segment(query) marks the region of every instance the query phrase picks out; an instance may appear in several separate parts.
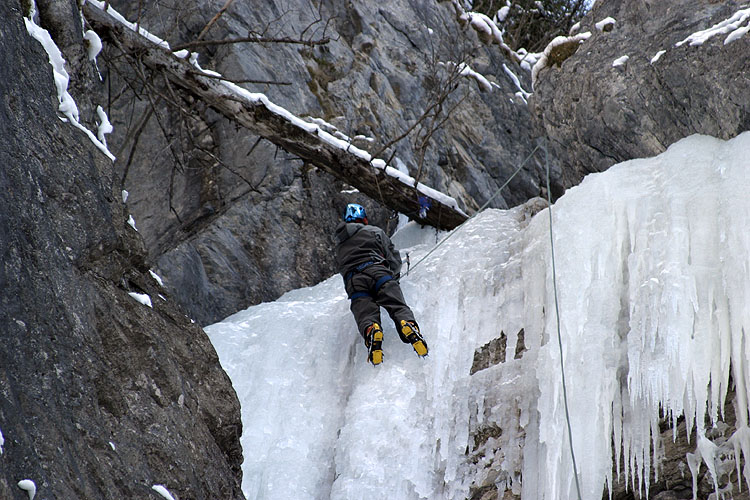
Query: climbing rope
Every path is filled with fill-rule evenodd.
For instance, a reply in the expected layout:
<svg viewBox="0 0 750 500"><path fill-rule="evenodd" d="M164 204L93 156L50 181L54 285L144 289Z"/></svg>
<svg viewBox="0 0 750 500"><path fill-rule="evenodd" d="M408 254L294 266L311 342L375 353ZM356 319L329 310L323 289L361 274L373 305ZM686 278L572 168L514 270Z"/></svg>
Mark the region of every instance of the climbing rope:
<svg viewBox="0 0 750 500"><path fill-rule="evenodd" d="M539 148L539 144L538 144L526 158L506 181L487 201L481 208L459 226L451 232L442 240L438 243L425 255L411 267L407 274L410 272L426 259L436 250L451 237L455 234L472 219L486 208L494 199L510 182L520 171Z"/></svg>
<svg viewBox="0 0 750 500"><path fill-rule="evenodd" d="M556 270L554 250L554 242L550 174L548 149L545 139L543 148L545 153L545 163L548 209L553 288L555 303L555 308L558 344L560 355L560 366L566 422L568 431L569 445L578 500L582 500L579 481L577 465L574 452L567 393L567 388L564 364L562 339L560 322L559 305L556 278ZM439 247L462 228L465 224L486 208L491 202L510 182L520 171L540 147L539 143L508 179L481 208L461 225L450 233L424 256L412 266L408 266L407 274L425 260Z"/></svg>
<svg viewBox="0 0 750 500"><path fill-rule="evenodd" d="M550 174L548 152L546 139L544 143L548 206L550 245L552 266L552 276L555 305L558 343L560 355L560 365L562 384L564 404L572 463L578 500L581 500L581 495L576 462L575 458L568 403L563 355L563 348L561 332L559 308L556 280L556 273L554 247L552 206L550 182Z"/></svg>

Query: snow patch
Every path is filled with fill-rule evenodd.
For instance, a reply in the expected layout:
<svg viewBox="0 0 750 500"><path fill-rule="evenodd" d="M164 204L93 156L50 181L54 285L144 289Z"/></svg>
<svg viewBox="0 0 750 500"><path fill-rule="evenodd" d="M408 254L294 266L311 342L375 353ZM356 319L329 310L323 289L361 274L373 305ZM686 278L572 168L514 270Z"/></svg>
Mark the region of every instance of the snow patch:
<svg viewBox="0 0 750 500"><path fill-rule="evenodd" d="M505 21L510 10L510 7L507 5L501 8L496 12L495 17L496 22L503 22Z"/></svg>
<svg viewBox="0 0 750 500"><path fill-rule="evenodd" d="M465 12L461 17L461 19L469 23L475 30L500 43L503 43L502 31L498 28L497 24L486 15L478 12Z"/></svg>
<svg viewBox="0 0 750 500"><path fill-rule="evenodd" d="M338 128L327 121L319 117L307 116L306 119L309 122L315 124L319 126L328 132L333 133L338 131ZM345 135L344 141L348 139Z"/></svg>
<svg viewBox="0 0 750 500"><path fill-rule="evenodd" d="M83 36L87 43L87 54L90 61L95 61L102 48L102 42L97 33L92 30L87 30Z"/></svg>
<svg viewBox="0 0 750 500"><path fill-rule="evenodd" d="M550 63L549 59L554 50L563 45L576 43L580 44L591 37L591 32L586 32L570 36L559 36L553 39L545 48L542 54L532 68L532 88L533 88L538 76L539 72L547 67Z"/></svg>
<svg viewBox="0 0 750 500"><path fill-rule="evenodd" d="M613 67L617 67L624 66L627 62L629 59L629 55L625 55L613 61L612 66Z"/></svg>
<svg viewBox="0 0 750 500"><path fill-rule="evenodd" d="M521 48L515 53L519 60L519 65L525 70L530 72L533 70L533 66L542 58L543 53L531 53L526 51L528 50Z"/></svg>
<svg viewBox="0 0 750 500"><path fill-rule="evenodd" d="M459 15L461 22L467 24L472 27L485 42L499 44L503 50L513 54L513 50L505 43L503 36L503 32L496 23L504 21L504 15L507 15L508 10L504 7L499 10L496 15L497 22L489 18L485 14L477 12L466 12L464 7L457 0L453 0L452 4Z"/></svg>
<svg viewBox="0 0 750 500"><path fill-rule="evenodd" d="M96 109L97 115L100 121L98 126L97 135L100 142L106 147L107 147L106 139L105 135L110 133L113 131L113 127L110 122L106 113L103 108L99 105Z"/></svg>
<svg viewBox="0 0 750 500"><path fill-rule="evenodd" d="M26 491L30 500L33 500L36 494L36 487L35 482L29 479L25 479L18 482L17 484L20 489Z"/></svg>
<svg viewBox="0 0 750 500"><path fill-rule="evenodd" d="M58 111L63 114L72 125L84 132L95 146L114 162L115 158L107 148L105 144L98 139L91 131L79 123L79 112L76 103L68 91L69 76L65 68L65 61L61 52L52 39L48 31L37 25L32 19L24 18L25 25L28 33L40 43L48 55L49 62L53 70L53 77L57 92L59 102Z"/></svg>
<svg viewBox="0 0 750 500"><path fill-rule="evenodd" d="M595 24L596 29L600 31L604 31L606 30L608 31L612 29L616 23L615 19L611 17L606 17L606 18L596 23Z"/></svg>
<svg viewBox="0 0 750 500"><path fill-rule="evenodd" d="M486 77L472 69L468 64L464 63L460 63L458 69L461 76L473 78L477 83L481 91L492 92L492 85Z"/></svg>
<svg viewBox="0 0 750 500"><path fill-rule="evenodd" d="M173 496L170 493L165 486L156 484L158 485L152 485L152 489L155 491L165 499L168 500L175 500Z"/></svg>
<svg viewBox="0 0 750 500"><path fill-rule="evenodd" d="M661 51L657 52L651 60L650 62L651 64L655 64L666 52L665 50L659 50Z"/></svg>
<svg viewBox="0 0 750 500"><path fill-rule="evenodd" d="M106 12L109 15L125 26L143 36L152 42L168 50L170 49L169 44L164 40L151 33L139 26L126 20L125 17L115 10L110 4L105 11L105 2L100 0L87 0L88 3Z"/></svg>
<svg viewBox="0 0 750 500"><path fill-rule="evenodd" d="M691 46L699 46L715 36L720 35L727 35L724 41L724 46L742 37L750 31L750 8L746 8L738 11L729 18L718 23L707 29L692 34L683 40L675 44L679 47L687 43ZM748 23L745 27L741 25Z"/></svg>
<svg viewBox="0 0 750 500"><path fill-rule="evenodd" d="M164 287L164 284L162 278L152 270L149 270L149 272L153 279L158 283L160 287Z"/></svg>
<svg viewBox="0 0 750 500"><path fill-rule="evenodd" d="M134 292L128 292L128 295L138 302L150 308L153 308L152 303L149 295L145 294L142 294Z"/></svg>
<svg viewBox="0 0 750 500"><path fill-rule="evenodd" d="M518 89L519 91L515 94L518 96L527 104L527 100L531 95L531 93L525 91L522 87L519 78L509 69L505 63L503 63L503 69L507 76L508 75L511 80Z"/></svg>

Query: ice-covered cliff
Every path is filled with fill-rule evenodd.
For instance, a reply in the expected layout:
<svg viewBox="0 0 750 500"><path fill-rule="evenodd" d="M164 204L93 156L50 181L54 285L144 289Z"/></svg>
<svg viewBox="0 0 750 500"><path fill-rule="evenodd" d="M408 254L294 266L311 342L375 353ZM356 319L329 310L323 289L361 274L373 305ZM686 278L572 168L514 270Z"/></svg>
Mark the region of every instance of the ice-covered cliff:
<svg viewBox="0 0 750 500"><path fill-rule="evenodd" d="M401 280L432 350L424 361L397 340L393 327L386 321L385 363L377 368L368 365L338 275L315 287L292 291L277 301L255 306L207 329L243 404L244 491L248 498L466 498L483 488L507 489L526 499L576 498L563 402L551 261L549 213L546 209L531 218L532 204L509 211L485 210ZM552 208L560 325L573 441L583 499L599 499L614 473L638 491L664 452L658 426L662 415L674 424L682 416L697 433L696 453L684 458L686 475L708 466L717 488L725 488L741 452L748 450L747 351L750 237L748 233L750 175L745 165L750 133L728 141L698 135L680 141L656 158L629 161L592 176L565 194ZM394 239L415 263L435 244L435 233L407 225ZM728 386L736 386L737 430L712 441L706 434L724 415ZM502 338L507 350L493 363L475 364L477 349ZM734 472L734 488L747 488Z"/></svg>

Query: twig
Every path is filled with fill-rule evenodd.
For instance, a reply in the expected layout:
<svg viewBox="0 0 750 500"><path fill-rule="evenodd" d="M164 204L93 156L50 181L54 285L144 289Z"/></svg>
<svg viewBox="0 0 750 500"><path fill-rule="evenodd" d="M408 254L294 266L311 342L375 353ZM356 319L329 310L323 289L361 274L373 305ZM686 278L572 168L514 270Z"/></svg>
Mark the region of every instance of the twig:
<svg viewBox="0 0 750 500"><path fill-rule="evenodd" d="M242 180L246 184L248 185L251 191L255 192L260 193L259 188L255 185L238 171L222 160L212 152L196 144L195 143L195 148L210 157L219 165Z"/></svg>
<svg viewBox="0 0 750 500"><path fill-rule="evenodd" d="M436 107L439 103L433 102L415 122L397 137L391 140L382 147L374 154L371 156L374 158L379 158L383 153L387 149L395 144L399 142L406 137L420 124L427 118L432 109Z"/></svg>
<svg viewBox="0 0 750 500"><path fill-rule="evenodd" d="M141 20L142 10L142 0L139 0L138 7L138 12L137 19L135 25L135 32L140 33Z"/></svg>
<svg viewBox="0 0 750 500"><path fill-rule="evenodd" d="M144 113L144 116L139 126L135 129L135 133L132 138L132 144L126 164L125 164L121 178L121 184L124 186L132 163L139 143L140 137L146 126L153 112L153 108L149 107L148 111ZM128 139L126 136L126 141L124 141L122 146L121 151L125 148ZM119 153L117 157L121 157Z"/></svg>
<svg viewBox="0 0 750 500"><path fill-rule="evenodd" d="M255 143L253 145L245 156L248 157L252 154L255 149L260 143L263 139L263 137L261 136L259 136Z"/></svg>
<svg viewBox="0 0 750 500"><path fill-rule="evenodd" d="M213 25L223 14L227 10L234 0L227 0L223 7L219 10L215 16L209 21L200 33L197 38L198 41L202 40L203 37Z"/></svg>

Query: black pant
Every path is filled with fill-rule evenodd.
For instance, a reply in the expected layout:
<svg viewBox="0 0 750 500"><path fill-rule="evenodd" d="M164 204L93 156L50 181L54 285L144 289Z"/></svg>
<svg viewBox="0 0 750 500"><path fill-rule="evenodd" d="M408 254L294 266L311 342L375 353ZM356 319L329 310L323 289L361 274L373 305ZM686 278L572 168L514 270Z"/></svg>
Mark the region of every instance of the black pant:
<svg viewBox="0 0 750 500"><path fill-rule="evenodd" d="M398 281L392 278L390 270L381 264L374 264L361 271L353 273L345 285L347 293L351 301L350 307L360 332L364 339L366 329L374 323L380 324L380 306L384 307L395 324L402 341L408 343L401 332L400 325L400 320L415 321L413 313L406 304Z"/></svg>

